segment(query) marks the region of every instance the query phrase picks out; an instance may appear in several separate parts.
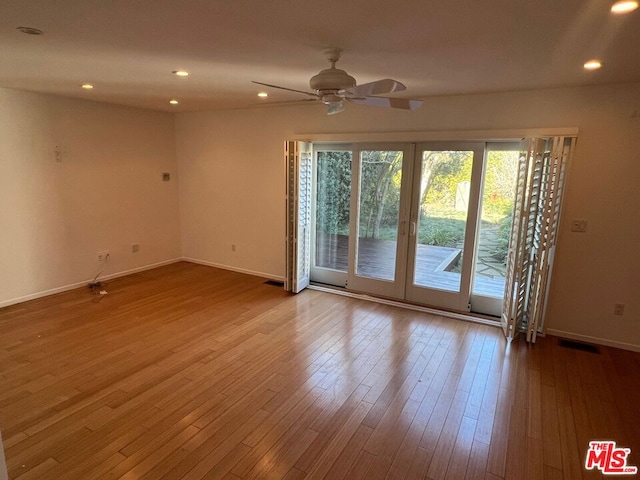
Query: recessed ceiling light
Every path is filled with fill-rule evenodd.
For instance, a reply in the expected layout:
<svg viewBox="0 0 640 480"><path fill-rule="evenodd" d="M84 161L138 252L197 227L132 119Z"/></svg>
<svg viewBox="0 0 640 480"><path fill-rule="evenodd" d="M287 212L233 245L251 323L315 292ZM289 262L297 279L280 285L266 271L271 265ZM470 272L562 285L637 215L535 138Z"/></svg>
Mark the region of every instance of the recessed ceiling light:
<svg viewBox="0 0 640 480"><path fill-rule="evenodd" d="M588 61L583 65L585 69L590 70L596 70L602 67L602 62L596 59L593 59Z"/></svg>
<svg viewBox="0 0 640 480"><path fill-rule="evenodd" d="M172 105L178 105L179 103L180 102L176 99L172 99L168 102Z"/></svg>
<svg viewBox="0 0 640 480"><path fill-rule="evenodd" d="M21 26L16 29L23 33L31 35L42 35L43 31L39 29L31 27L30 27Z"/></svg>
<svg viewBox="0 0 640 480"><path fill-rule="evenodd" d="M612 5L611 10L612 13L623 14L631 12L637 9L639 5L637 0L619 0Z"/></svg>
<svg viewBox="0 0 640 480"><path fill-rule="evenodd" d="M266 92L260 92L256 95L258 95L258 97L264 98L268 97L268 93Z"/></svg>
<svg viewBox="0 0 640 480"><path fill-rule="evenodd" d="M175 70L171 72L178 77L185 77L189 76L189 72L188 72L184 70Z"/></svg>
<svg viewBox="0 0 640 480"><path fill-rule="evenodd" d="M91 90L95 87L94 86L93 84L85 83L81 85L81 88L87 90Z"/></svg>

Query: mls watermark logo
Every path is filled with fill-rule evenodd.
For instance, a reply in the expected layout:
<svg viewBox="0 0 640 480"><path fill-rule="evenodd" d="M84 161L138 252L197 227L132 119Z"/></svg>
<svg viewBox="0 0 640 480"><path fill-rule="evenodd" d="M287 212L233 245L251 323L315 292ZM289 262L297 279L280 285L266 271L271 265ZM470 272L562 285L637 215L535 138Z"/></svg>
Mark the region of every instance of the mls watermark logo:
<svg viewBox="0 0 640 480"><path fill-rule="evenodd" d="M604 475L632 475L637 474L638 470L637 466L627 466L627 457L631 452L631 448L617 448L615 441L590 441L585 461L585 468L588 470L599 469Z"/></svg>

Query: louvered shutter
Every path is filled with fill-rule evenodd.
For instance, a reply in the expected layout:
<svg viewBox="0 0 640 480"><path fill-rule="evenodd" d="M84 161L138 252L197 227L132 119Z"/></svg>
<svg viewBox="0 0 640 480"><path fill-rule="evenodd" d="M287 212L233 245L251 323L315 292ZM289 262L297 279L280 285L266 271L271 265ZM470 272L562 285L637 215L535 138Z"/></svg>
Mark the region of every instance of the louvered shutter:
<svg viewBox="0 0 640 480"><path fill-rule="evenodd" d="M513 213L511 238L507 264L506 285L502 317L502 324L506 337L513 338L517 332L526 332L527 341L535 342L538 329L542 326L547 298L559 223L567 162L576 138L555 137L553 138L531 138L524 141L520 155L515 204Z"/></svg>
<svg viewBox="0 0 640 480"><path fill-rule="evenodd" d="M287 165L287 240L285 289L294 293L298 293L309 285L310 278L311 220L312 161L311 143L290 141L285 143L285 154Z"/></svg>

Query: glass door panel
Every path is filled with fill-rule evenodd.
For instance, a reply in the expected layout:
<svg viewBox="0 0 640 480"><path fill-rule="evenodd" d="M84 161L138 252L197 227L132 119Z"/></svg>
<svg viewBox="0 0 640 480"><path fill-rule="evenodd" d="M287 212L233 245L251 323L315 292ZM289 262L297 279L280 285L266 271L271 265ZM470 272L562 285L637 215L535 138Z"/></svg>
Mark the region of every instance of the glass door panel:
<svg viewBox="0 0 640 480"><path fill-rule="evenodd" d="M439 307L460 310L469 310L469 299L471 266L473 262L479 187L482 174L483 144L464 144L423 145L419 152L414 169L412 208L410 230L409 271L406 299Z"/></svg>
<svg viewBox="0 0 640 480"><path fill-rule="evenodd" d="M466 225L467 220L473 160L473 151L469 150L459 151L423 151L421 162L420 198L416 237L417 247L413 281L415 285L456 292L460 291L462 263Z"/></svg>
<svg viewBox="0 0 640 480"><path fill-rule="evenodd" d="M395 274L402 176L403 151L362 151L360 157L360 183L357 249L356 275L371 278L390 281L395 281Z"/></svg>
<svg viewBox="0 0 640 480"><path fill-rule="evenodd" d="M512 211L514 202L518 164L519 150L517 145L493 146L489 143L485 160L485 168L478 238L476 249L476 259L473 277L473 286L471 299L472 311L500 317L505 288L506 265L511 229Z"/></svg>
<svg viewBox="0 0 640 480"><path fill-rule="evenodd" d="M410 210L411 170L413 150L410 145L395 145L391 149L383 146L362 145L357 154L353 171L353 183L358 187L352 196L351 244L350 249L353 254L353 264L350 268L348 278L348 287L355 290L393 298L404 298L408 239L406 228Z"/></svg>
<svg viewBox="0 0 640 480"><path fill-rule="evenodd" d="M349 258L350 203L351 193L352 169L352 152L340 150L331 151L316 151L315 178L315 206L314 210L315 230L315 236L312 275L314 281L344 286L348 270Z"/></svg>

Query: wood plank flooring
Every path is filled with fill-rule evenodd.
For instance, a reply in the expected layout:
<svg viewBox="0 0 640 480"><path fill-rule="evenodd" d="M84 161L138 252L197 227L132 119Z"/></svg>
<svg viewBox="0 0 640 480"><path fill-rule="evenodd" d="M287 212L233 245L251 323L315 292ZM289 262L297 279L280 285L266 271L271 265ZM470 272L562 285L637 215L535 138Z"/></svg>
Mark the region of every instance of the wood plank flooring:
<svg viewBox="0 0 640 480"><path fill-rule="evenodd" d="M554 337L541 338L533 348L517 341L507 346L500 329L314 291L306 291L294 296L255 277L182 262L108 282L108 295L99 296L82 289L0 309L0 422L10 479L379 479L601 479L600 473L583 469L589 440L612 440L632 450L628 464L640 466L640 354L603 347L601 355L559 347Z"/></svg>

